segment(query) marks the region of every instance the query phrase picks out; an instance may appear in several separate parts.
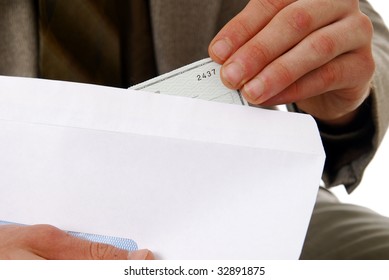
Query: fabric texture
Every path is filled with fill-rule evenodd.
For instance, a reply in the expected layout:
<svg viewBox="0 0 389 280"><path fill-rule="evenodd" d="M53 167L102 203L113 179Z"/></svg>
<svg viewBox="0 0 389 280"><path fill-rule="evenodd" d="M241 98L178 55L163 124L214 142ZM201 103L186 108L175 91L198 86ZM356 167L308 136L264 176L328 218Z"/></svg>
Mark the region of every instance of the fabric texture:
<svg viewBox="0 0 389 280"><path fill-rule="evenodd" d="M117 86L121 84L121 74L120 39L118 30L117 11L116 1L97 0L93 1L76 0L72 1L44 0L39 0L39 35L40 43L39 62L40 76L44 78L67 80L81 82L113 85Z"/></svg>
<svg viewBox="0 0 389 280"><path fill-rule="evenodd" d="M362 179L363 173L365 169L375 154L386 132L389 121L389 95L388 91L389 87L388 71L389 63L389 33L381 18L373 9L367 1L360 1L360 7L361 11L368 15L372 21L374 27L373 46L373 54L376 64L376 68L372 83L372 86L369 104L364 104L367 108L364 113L368 122L361 120L358 128L362 133L357 133L349 132L342 134L337 133L332 135L322 133L322 139L325 145L330 148L326 150L327 158L331 161L324 173L323 179L329 187L344 184L349 193L353 191L358 185Z"/></svg>
<svg viewBox="0 0 389 280"><path fill-rule="evenodd" d="M37 22L35 8L34 4L32 0L20 0L16 1L12 0L0 0L0 36L1 40L0 47L0 74L4 75L19 76L36 77L38 74L38 45Z"/></svg>
<svg viewBox="0 0 389 280"><path fill-rule="evenodd" d="M320 188L317 199L300 258L304 260L316 259L317 260L340 260L344 259L361 260L372 260L389 259L389 219L367 208L351 204L340 203L334 195L327 190Z"/></svg>
<svg viewBox="0 0 389 280"><path fill-rule="evenodd" d="M148 2L141 0L126 1L114 0L97 0L91 1L79 0L69 1L47 0L40 0L38 13L40 42L39 47L39 62L40 76L44 78L74 81L121 87L127 87L153 77L157 74L155 65Z"/></svg>
<svg viewBox="0 0 389 280"><path fill-rule="evenodd" d="M248 1L246 0L231 0L227 1L217 0L209 1L187 0L185 2L178 0L166 0L162 1L156 0L150 0L152 26L158 71L161 74L203 58L208 57L208 53L207 49L210 42L222 26L242 9Z"/></svg>

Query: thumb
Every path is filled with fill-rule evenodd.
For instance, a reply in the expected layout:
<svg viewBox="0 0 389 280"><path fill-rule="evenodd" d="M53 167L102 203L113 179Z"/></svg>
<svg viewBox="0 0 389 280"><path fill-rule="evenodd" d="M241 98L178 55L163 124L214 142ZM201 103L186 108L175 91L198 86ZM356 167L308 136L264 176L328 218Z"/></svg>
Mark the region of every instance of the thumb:
<svg viewBox="0 0 389 280"><path fill-rule="evenodd" d="M107 260L148 259L153 259L153 255L150 251L146 250L133 251L131 252L107 244L94 242L76 237L73 236L55 227L44 225L36 225L38 226L26 227L26 230L29 229L28 235L31 240L30 242L30 246L37 255L45 259L78 260Z"/></svg>
<svg viewBox="0 0 389 280"><path fill-rule="evenodd" d="M114 247L114 246L102 243L93 242L86 240L76 238L78 239L71 242L74 244L69 244L67 251L69 258L90 260L124 260L128 259L129 252L125 250Z"/></svg>
<svg viewBox="0 0 389 280"><path fill-rule="evenodd" d="M153 254L149 250L143 249L144 250L131 251L123 250L108 244L93 242L86 240L80 239L72 236L69 245L64 253L63 257L66 259L73 259L96 260L147 260L154 259Z"/></svg>

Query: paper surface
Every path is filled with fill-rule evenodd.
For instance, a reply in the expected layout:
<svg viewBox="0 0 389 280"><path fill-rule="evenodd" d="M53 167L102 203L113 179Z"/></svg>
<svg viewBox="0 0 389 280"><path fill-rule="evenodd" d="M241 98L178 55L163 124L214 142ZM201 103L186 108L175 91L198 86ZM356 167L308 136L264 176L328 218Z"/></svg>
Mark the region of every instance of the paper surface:
<svg viewBox="0 0 389 280"><path fill-rule="evenodd" d="M136 241L139 248L149 248L163 259L298 259L317 193L324 161L324 153L314 121L308 116L171 96L148 94L135 94L130 91L82 84L48 81L35 79L0 77L0 219L27 224L47 223L69 230L130 238Z"/></svg>
<svg viewBox="0 0 389 280"><path fill-rule="evenodd" d="M238 90L232 90L224 86L220 78L220 73L221 65L216 63L209 58L205 58L162 75L133 86L130 89L140 90L162 94L174 95L179 96L231 104L244 105L248 105L247 101L242 96Z"/></svg>

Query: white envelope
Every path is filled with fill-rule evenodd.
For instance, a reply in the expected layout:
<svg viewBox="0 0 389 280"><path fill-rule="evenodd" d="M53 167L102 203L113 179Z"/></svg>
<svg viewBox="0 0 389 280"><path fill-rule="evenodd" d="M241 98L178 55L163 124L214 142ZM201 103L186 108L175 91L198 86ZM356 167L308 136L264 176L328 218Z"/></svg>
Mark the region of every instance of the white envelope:
<svg viewBox="0 0 389 280"><path fill-rule="evenodd" d="M300 253L316 197L325 157L321 141L314 121L309 115L271 111L255 108L197 100L181 97L150 94L134 94L128 90L82 84L24 78L0 77L0 219L26 224L49 223L62 229L131 238L136 241L139 247L151 249L158 257L165 259L297 259Z"/></svg>

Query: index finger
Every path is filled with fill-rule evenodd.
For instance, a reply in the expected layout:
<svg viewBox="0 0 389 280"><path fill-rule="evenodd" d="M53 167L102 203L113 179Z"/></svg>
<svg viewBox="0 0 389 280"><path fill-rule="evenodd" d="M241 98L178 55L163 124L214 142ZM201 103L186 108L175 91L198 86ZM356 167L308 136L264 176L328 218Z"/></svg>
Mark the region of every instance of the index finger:
<svg viewBox="0 0 389 280"><path fill-rule="evenodd" d="M273 17L281 10L290 4L298 0L251 0L242 11L223 27L211 42L209 46L209 56L215 61L222 64L235 52L268 24Z"/></svg>

